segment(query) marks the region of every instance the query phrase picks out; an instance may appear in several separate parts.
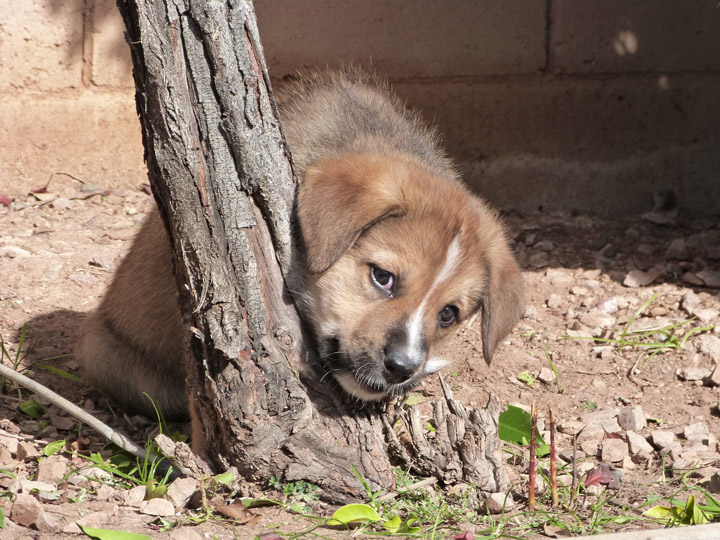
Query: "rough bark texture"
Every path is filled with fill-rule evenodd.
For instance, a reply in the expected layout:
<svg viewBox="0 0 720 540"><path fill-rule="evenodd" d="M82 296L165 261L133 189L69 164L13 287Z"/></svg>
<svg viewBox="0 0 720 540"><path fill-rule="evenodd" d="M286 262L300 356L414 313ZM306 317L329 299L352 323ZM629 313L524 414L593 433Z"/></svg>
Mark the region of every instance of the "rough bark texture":
<svg viewBox="0 0 720 540"><path fill-rule="evenodd" d="M186 363L195 412L205 428L208 455L219 468L235 466L248 481L265 481L272 475L290 480L304 479L321 485L326 498L339 502L359 498L364 490L351 471L352 466L373 485L387 488L393 485L392 468L385 441L387 421L375 408L351 411L339 396L329 395L305 361L301 325L295 308L285 291L297 286L293 279L294 244L290 226L295 185L289 152L282 136L257 31L252 4L246 0L119 0L133 59L136 94L151 185L170 236L183 309L187 319L192 356ZM429 447L418 445L397 452L401 460L414 465L420 451L419 469L447 480L465 476L465 480L478 481L466 460L440 454L455 451L475 436L466 456L484 457L485 446L477 448L478 437L464 419L451 425L463 425L463 432L444 441L431 456L424 456ZM505 489L507 482L494 473L486 491Z"/></svg>

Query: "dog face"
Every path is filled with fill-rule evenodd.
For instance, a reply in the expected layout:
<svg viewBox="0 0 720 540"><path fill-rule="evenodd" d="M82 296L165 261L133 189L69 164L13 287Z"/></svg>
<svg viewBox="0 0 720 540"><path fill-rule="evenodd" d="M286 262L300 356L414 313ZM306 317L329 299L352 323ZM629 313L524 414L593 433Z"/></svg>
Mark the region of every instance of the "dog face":
<svg viewBox="0 0 720 540"><path fill-rule="evenodd" d="M346 154L333 159L320 161L308 168L298 193L298 218L306 250L307 300L321 360L346 392L361 399L372 400L408 392L426 375L439 370L446 362L433 355L436 344L451 333L457 324L481 309L484 355L488 364L498 343L512 328L522 312L522 281L518 267L509 251L502 226L487 206L452 179L440 178L425 166L403 157L374 154Z"/></svg>

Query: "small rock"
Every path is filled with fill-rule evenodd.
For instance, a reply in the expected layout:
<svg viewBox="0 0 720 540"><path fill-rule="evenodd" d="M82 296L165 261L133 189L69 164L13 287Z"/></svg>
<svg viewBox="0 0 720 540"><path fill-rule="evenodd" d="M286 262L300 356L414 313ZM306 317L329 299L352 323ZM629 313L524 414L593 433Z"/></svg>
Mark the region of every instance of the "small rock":
<svg viewBox="0 0 720 540"><path fill-rule="evenodd" d="M689 366L677 369L676 374L681 380L690 381L700 381L708 377L711 373L709 369L697 367Z"/></svg>
<svg viewBox="0 0 720 540"><path fill-rule="evenodd" d="M691 291L684 293L680 303L681 307L687 314L693 316L694 312L700 305L701 301L698 295Z"/></svg>
<svg viewBox="0 0 720 540"><path fill-rule="evenodd" d="M546 367L542 367L537 377L540 381L547 384L553 384L556 380L556 375L554 371Z"/></svg>
<svg viewBox="0 0 720 540"><path fill-rule="evenodd" d="M707 287L716 288L720 288L720 271L717 271L708 269L704 269L696 274L704 283Z"/></svg>
<svg viewBox="0 0 720 540"><path fill-rule="evenodd" d="M91 512L76 521L73 525L92 528L100 528L107 523L109 516L104 512ZM67 527L62 531L66 532Z"/></svg>
<svg viewBox="0 0 720 540"><path fill-rule="evenodd" d="M22 258L30 256L31 252L17 246L9 245L0 246L0 257L10 258L11 259Z"/></svg>
<svg viewBox="0 0 720 540"><path fill-rule="evenodd" d="M21 479L20 481L21 489L23 493L30 493L34 491L52 492L56 491L56 485L40 481L34 481L26 479Z"/></svg>
<svg viewBox="0 0 720 540"><path fill-rule="evenodd" d="M663 450L668 449L676 442L674 433L672 432L661 430L653 430L650 436L654 447L659 450Z"/></svg>
<svg viewBox="0 0 720 540"><path fill-rule="evenodd" d="M588 289L584 287L580 286L573 286L570 290L570 294L577 296L584 296L588 294Z"/></svg>
<svg viewBox="0 0 720 540"><path fill-rule="evenodd" d="M38 462L38 465L36 479L39 481L54 484L58 483L68 472L68 459L60 455L54 455Z"/></svg>
<svg viewBox="0 0 720 540"><path fill-rule="evenodd" d="M27 441L21 441L18 443L17 454L17 460L23 461L30 458L34 458L40 456L40 452L36 449L35 445Z"/></svg>
<svg viewBox="0 0 720 540"><path fill-rule="evenodd" d="M486 502L488 511L493 514L499 514L505 512L514 508L514 502L511 495L508 493L501 493L493 493L488 497Z"/></svg>
<svg viewBox="0 0 720 540"><path fill-rule="evenodd" d="M559 308L562 304L562 300L560 296L556 294L552 293L549 297L546 302L548 308L555 309Z"/></svg>
<svg viewBox="0 0 720 540"><path fill-rule="evenodd" d="M667 315L669 311L666 307L662 306L653 306L650 311L650 315L653 317L659 317Z"/></svg>
<svg viewBox="0 0 720 540"><path fill-rule="evenodd" d="M573 449L567 449L560 452L559 457L564 461L568 463L572 463L573 457ZM576 462L582 460L587 456L580 450L575 450L575 456Z"/></svg>
<svg viewBox="0 0 720 540"><path fill-rule="evenodd" d="M528 259L528 263L531 267L536 268L543 268L549 264L549 258L546 252L536 252L531 255Z"/></svg>
<svg viewBox="0 0 720 540"><path fill-rule="evenodd" d="M112 474L106 470L95 467L91 467L86 469L81 469L80 473L87 478L93 480L108 480L112 479Z"/></svg>
<svg viewBox="0 0 720 540"><path fill-rule="evenodd" d="M70 205L70 199L63 197L58 197L50 203L51 207L58 210L62 210L67 209Z"/></svg>
<svg viewBox="0 0 720 540"><path fill-rule="evenodd" d="M671 241L666 250L665 258L669 259L682 260L687 259L688 255L687 244L684 238L678 238Z"/></svg>
<svg viewBox="0 0 720 540"><path fill-rule="evenodd" d="M124 505L139 508L141 504L144 500L146 493L146 486L142 485L133 488L125 492Z"/></svg>
<svg viewBox="0 0 720 540"><path fill-rule="evenodd" d="M618 415L618 422L623 429L627 431L640 431L647 425L645 415L640 405L625 407Z"/></svg>
<svg viewBox="0 0 720 540"><path fill-rule="evenodd" d="M48 417L49 415L51 425L58 429L62 430L69 431L73 430L77 424L77 421L71 417L58 415L58 414L49 413Z"/></svg>
<svg viewBox="0 0 720 540"><path fill-rule="evenodd" d="M698 423L691 424L685 427L683 433L686 440L691 441L700 441L705 444L708 444L710 440L710 431L708 427L705 423L701 422L696 422Z"/></svg>
<svg viewBox="0 0 720 540"><path fill-rule="evenodd" d="M169 533L169 540L202 540L203 537L192 528L194 527L184 526L175 529ZM259 537L262 538L262 536Z"/></svg>
<svg viewBox="0 0 720 540"><path fill-rule="evenodd" d="M167 497L175 507L184 508L197 488L197 482L191 478L178 478L172 482L168 488L167 493Z"/></svg>
<svg viewBox="0 0 720 540"><path fill-rule="evenodd" d="M551 251L557 246L552 241L546 240L542 240L544 241L537 242L533 247L541 251Z"/></svg>
<svg viewBox="0 0 720 540"><path fill-rule="evenodd" d="M619 309L618 299L616 297L612 297L599 303L595 308L600 311L611 315L617 313Z"/></svg>
<svg viewBox="0 0 720 540"><path fill-rule="evenodd" d="M720 311L716 309L702 309L698 308L693 315L702 323L716 323L720 318ZM714 331L717 332L720 326L716 326Z"/></svg>
<svg viewBox="0 0 720 540"><path fill-rule="evenodd" d="M600 444L600 439L588 439L578 443L578 445L582 452L589 456L597 456Z"/></svg>
<svg viewBox="0 0 720 540"><path fill-rule="evenodd" d="M616 318L610 315L600 311L591 311L581 315L579 320L583 324L592 328L604 328L602 329L612 328L615 324Z"/></svg>
<svg viewBox="0 0 720 540"><path fill-rule="evenodd" d="M642 457L651 455L653 448L643 436L633 431L627 431L626 433L628 441L629 450L632 455Z"/></svg>
<svg viewBox="0 0 720 540"><path fill-rule="evenodd" d="M720 473L716 473L711 476L709 481L705 486L708 491L712 493L720 493Z"/></svg>
<svg viewBox="0 0 720 540"><path fill-rule="evenodd" d="M84 273L77 273L70 276L69 275L69 279L81 285L92 285L98 282L98 278L93 275Z"/></svg>
<svg viewBox="0 0 720 540"><path fill-rule="evenodd" d="M682 277L683 282L693 285L698 286L703 286L705 285L704 281L700 278L693 272L685 272Z"/></svg>
<svg viewBox="0 0 720 540"><path fill-rule="evenodd" d="M660 276L661 272L659 269L654 268L646 272L639 270L631 270L624 278L623 285L627 287L634 288L646 286L652 283Z"/></svg>
<svg viewBox="0 0 720 540"><path fill-rule="evenodd" d="M720 385L720 366L716 365L710 375L703 381L706 386L716 387Z"/></svg>
<svg viewBox="0 0 720 540"><path fill-rule="evenodd" d="M709 334L702 334L693 338L693 342L695 345L697 351L715 360L720 361L720 337Z"/></svg>
<svg viewBox="0 0 720 540"><path fill-rule="evenodd" d="M0 445L0 468L11 470L14 467L11 465L19 463L13 459L12 455L8 449Z"/></svg>
<svg viewBox="0 0 720 540"><path fill-rule="evenodd" d="M175 512L175 508L171 502L165 499L155 498L142 503L140 507L140 512L147 515L163 517L168 517L173 516Z"/></svg>
<svg viewBox="0 0 720 540"><path fill-rule="evenodd" d="M35 497L28 494L18 494L15 499L10 514L10 519L15 522L15 523L24 527L30 527L35 524L43 513L42 507Z"/></svg>
<svg viewBox="0 0 720 540"><path fill-rule="evenodd" d="M39 532L43 533L49 533L59 531L62 525L61 520L56 516L52 514L43 511L35 522L35 526Z"/></svg>
<svg viewBox="0 0 720 540"><path fill-rule="evenodd" d="M602 461L608 463L619 462L629 455L628 452L628 445L623 439L611 438L609 439L605 439L602 444Z"/></svg>
<svg viewBox="0 0 720 540"><path fill-rule="evenodd" d="M110 500L115 494L116 490L112 486L105 484L101 484L97 489L95 495L99 500L104 501Z"/></svg>

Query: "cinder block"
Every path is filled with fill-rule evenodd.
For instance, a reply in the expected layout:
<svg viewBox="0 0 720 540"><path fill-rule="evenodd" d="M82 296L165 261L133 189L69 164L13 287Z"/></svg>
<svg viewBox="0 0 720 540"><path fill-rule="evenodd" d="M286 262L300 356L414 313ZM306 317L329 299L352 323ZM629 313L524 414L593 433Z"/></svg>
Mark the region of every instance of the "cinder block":
<svg viewBox="0 0 720 540"><path fill-rule="evenodd" d="M134 84L132 77L132 65L129 47L124 38L125 27L114 0L96 0L92 21L92 83L98 86L120 88L132 88Z"/></svg>
<svg viewBox="0 0 720 540"><path fill-rule="evenodd" d="M488 74L511 74L536 72L545 66L545 0L481 0L470 2L463 0L418 0L413 2L372 0L341 2L334 0L262 0L255 3L261 38L272 76L281 77L308 66L321 67L352 63L370 67L395 79L420 76L429 77Z"/></svg>
<svg viewBox="0 0 720 540"><path fill-rule="evenodd" d="M466 181L499 207L523 210L576 210L608 215L643 212L651 209L653 190L674 189L681 204L695 214L709 216L717 214L716 201L720 199L720 153L716 152L720 144L720 107L715 106L720 90L720 76L671 76L668 87L658 85L657 77L606 80L547 80L539 76L532 81L469 83L439 81L431 83L404 82L393 85L408 102L422 110L423 116L437 124L446 147L464 172Z"/></svg>
<svg viewBox="0 0 720 540"><path fill-rule="evenodd" d="M0 24L0 90L36 90L49 91L80 87L82 83L83 0L54 1L50 0L0 0L0 13L2 17Z"/></svg>
<svg viewBox="0 0 720 540"><path fill-rule="evenodd" d="M147 181L147 170L144 164L141 132L132 92L120 93L80 92L70 96L31 96L24 94L4 96L0 103L0 180L4 194L21 195L46 183L52 173L61 171L80 177L86 181L110 189L133 188Z"/></svg>
<svg viewBox="0 0 720 540"><path fill-rule="evenodd" d="M551 16L551 65L558 73L604 73L653 71L658 72L709 70L720 70L720 15L715 1L646 0L555 0Z"/></svg>

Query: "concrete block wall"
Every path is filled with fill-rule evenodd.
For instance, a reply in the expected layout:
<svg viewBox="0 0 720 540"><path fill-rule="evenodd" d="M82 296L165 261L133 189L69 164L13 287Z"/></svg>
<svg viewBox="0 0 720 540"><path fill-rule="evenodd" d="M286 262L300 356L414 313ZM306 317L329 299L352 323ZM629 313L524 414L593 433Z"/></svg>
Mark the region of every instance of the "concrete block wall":
<svg viewBox="0 0 720 540"><path fill-rule="evenodd" d="M256 5L263 43L272 77L281 78L302 69L356 63L385 75L399 94L438 126L450 154L456 159L468 183L501 208L528 211L572 210L610 215L642 212L651 209L653 191L674 190L681 206L698 216L720 215L720 13L715 0L442 0L362 0L257 0ZM145 179L139 131L133 102L129 55L122 36L123 27L112 0L0 0L0 153L0 178L19 188L48 172L74 167L118 186L136 185Z"/></svg>

